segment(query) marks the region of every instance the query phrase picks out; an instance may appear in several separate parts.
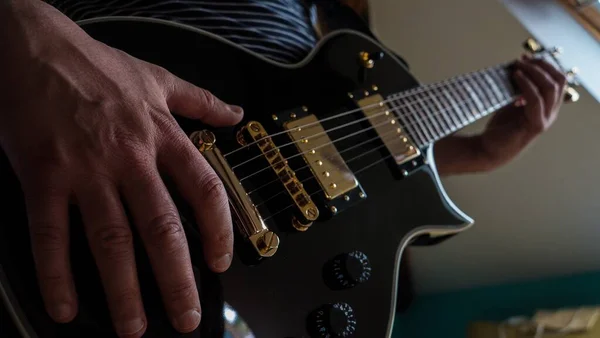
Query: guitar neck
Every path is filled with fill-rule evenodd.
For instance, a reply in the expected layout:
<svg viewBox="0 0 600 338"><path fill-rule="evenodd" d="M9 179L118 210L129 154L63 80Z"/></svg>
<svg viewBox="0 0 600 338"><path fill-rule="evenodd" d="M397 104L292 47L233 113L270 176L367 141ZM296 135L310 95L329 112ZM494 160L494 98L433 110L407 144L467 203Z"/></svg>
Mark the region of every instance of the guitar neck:
<svg viewBox="0 0 600 338"><path fill-rule="evenodd" d="M421 86L411 90L390 95L386 98L392 108L397 112L407 131L418 146L425 146L445 137L515 101L517 95L510 79L510 72L505 64L461 75L430 85Z"/></svg>

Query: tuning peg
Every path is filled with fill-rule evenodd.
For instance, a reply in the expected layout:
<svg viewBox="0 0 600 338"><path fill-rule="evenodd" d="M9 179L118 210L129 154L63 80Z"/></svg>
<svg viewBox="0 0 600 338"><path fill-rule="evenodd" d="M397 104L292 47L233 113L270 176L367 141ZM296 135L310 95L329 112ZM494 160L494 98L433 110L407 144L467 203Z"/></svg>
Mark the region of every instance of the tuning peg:
<svg viewBox="0 0 600 338"><path fill-rule="evenodd" d="M571 78L575 77L579 72L579 68L577 67L573 67L567 72L567 76Z"/></svg>
<svg viewBox="0 0 600 338"><path fill-rule="evenodd" d="M564 97L564 101L570 103L574 103L578 101L580 97L580 95L577 91L577 90L570 86L568 86L565 91Z"/></svg>
<svg viewBox="0 0 600 338"><path fill-rule="evenodd" d="M523 45L524 47L527 51L535 54L536 53L542 52L544 49L541 45L541 44L536 41L536 40L532 38L528 38L524 43Z"/></svg>
<svg viewBox="0 0 600 338"><path fill-rule="evenodd" d="M561 47L554 47L551 52L553 56L553 57L557 58L559 57L564 53L564 49Z"/></svg>

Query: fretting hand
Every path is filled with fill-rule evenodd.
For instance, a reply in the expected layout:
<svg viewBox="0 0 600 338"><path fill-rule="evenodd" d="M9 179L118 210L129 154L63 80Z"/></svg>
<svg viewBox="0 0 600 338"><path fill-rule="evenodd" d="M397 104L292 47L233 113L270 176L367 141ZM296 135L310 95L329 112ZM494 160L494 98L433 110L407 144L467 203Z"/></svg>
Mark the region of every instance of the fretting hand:
<svg viewBox="0 0 600 338"><path fill-rule="evenodd" d="M182 195L193 206L202 236L207 263L216 273L226 270L231 263L233 241L231 220L226 195L219 179L179 127L170 111L216 126L233 125L242 119L241 107L227 105L206 91L177 78L165 70L137 59L92 39L72 21L44 2L23 0L0 3L0 108L0 143L18 176L25 194L33 251L40 288L48 313L56 322L70 322L78 312L77 297L70 270L68 205L72 200L81 210L87 237L101 276L115 328L120 336L140 337L147 326L139 288L130 227L122 200L130 211L150 259L172 325L180 332L193 331L200 323L200 305L185 236L177 210L159 174L171 176Z"/></svg>
<svg viewBox="0 0 600 338"><path fill-rule="evenodd" d="M487 171L495 169L513 159L529 144L538 136L549 128L556 119L563 100L563 96L566 83L566 76L545 61L532 59L525 57L516 62L513 77L515 82L522 94L522 99L519 105L508 106L495 114L488 123L485 130L482 134L474 136L452 136L442 140L435 145L435 156L438 169L441 175L445 175Z"/></svg>

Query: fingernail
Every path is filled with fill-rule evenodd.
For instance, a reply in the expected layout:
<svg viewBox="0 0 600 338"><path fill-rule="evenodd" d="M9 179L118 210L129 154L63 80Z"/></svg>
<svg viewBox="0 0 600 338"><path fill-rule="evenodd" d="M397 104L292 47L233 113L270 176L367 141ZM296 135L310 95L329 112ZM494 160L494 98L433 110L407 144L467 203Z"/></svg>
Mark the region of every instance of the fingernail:
<svg viewBox="0 0 600 338"><path fill-rule="evenodd" d="M54 320L62 322L70 319L72 315L72 310L70 305L66 303L62 303L57 305L51 309L51 314L54 319Z"/></svg>
<svg viewBox="0 0 600 338"><path fill-rule="evenodd" d="M229 254L225 254L214 262L213 266L215 270L222 271L224 271L229 268L229 267L231 263L231 255Z"/></svg>
<svg viewBox="0 0 600 338"><path fill-rule="evenodd" d="M190 310L179 317L175 319L175 325L177 326L177 330L183 333L191 332L199 325L201 317L199 312L195 310Z"/></svg>
<svg viewBox="0 0 600 338"><path fill-rule="evenodd" d="M139 332L144 329L145 324L143 320L141 318L137 318L135 319L123 322L117 324L117 333L120 335L132 335Z"/></svg>
<svg viewBox="0 0 600 338"><path fill-rule="evenodd" d="M235 105L228 105L229 110L234 113L240 115L238 114L242 114L243 110L242 107Z"/></svg>

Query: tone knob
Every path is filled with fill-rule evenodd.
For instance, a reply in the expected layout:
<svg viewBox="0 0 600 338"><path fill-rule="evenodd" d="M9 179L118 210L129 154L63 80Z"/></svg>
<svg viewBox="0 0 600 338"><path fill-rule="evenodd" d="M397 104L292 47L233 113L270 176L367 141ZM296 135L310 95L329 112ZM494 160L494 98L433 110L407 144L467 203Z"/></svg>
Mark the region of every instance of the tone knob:
<svg viewBox="0 0 600 338"><path fill-rule="evenodd" d="M309 319L309 329L311 337L326 338L351 337L356 330L356 320L353 309L347 303L339 302L340 303L328 304L323 306L312 313Z"/></svg>
<svg viewBox="0 0 600 338"><path fill-rule="evenodd" d="M371 277L371 266L368 258L366 254L360 251L354 251L338 255L324 267L325 280L329 287L333 289L343 289L355 287L357 285L365 282Z"/></svg>

